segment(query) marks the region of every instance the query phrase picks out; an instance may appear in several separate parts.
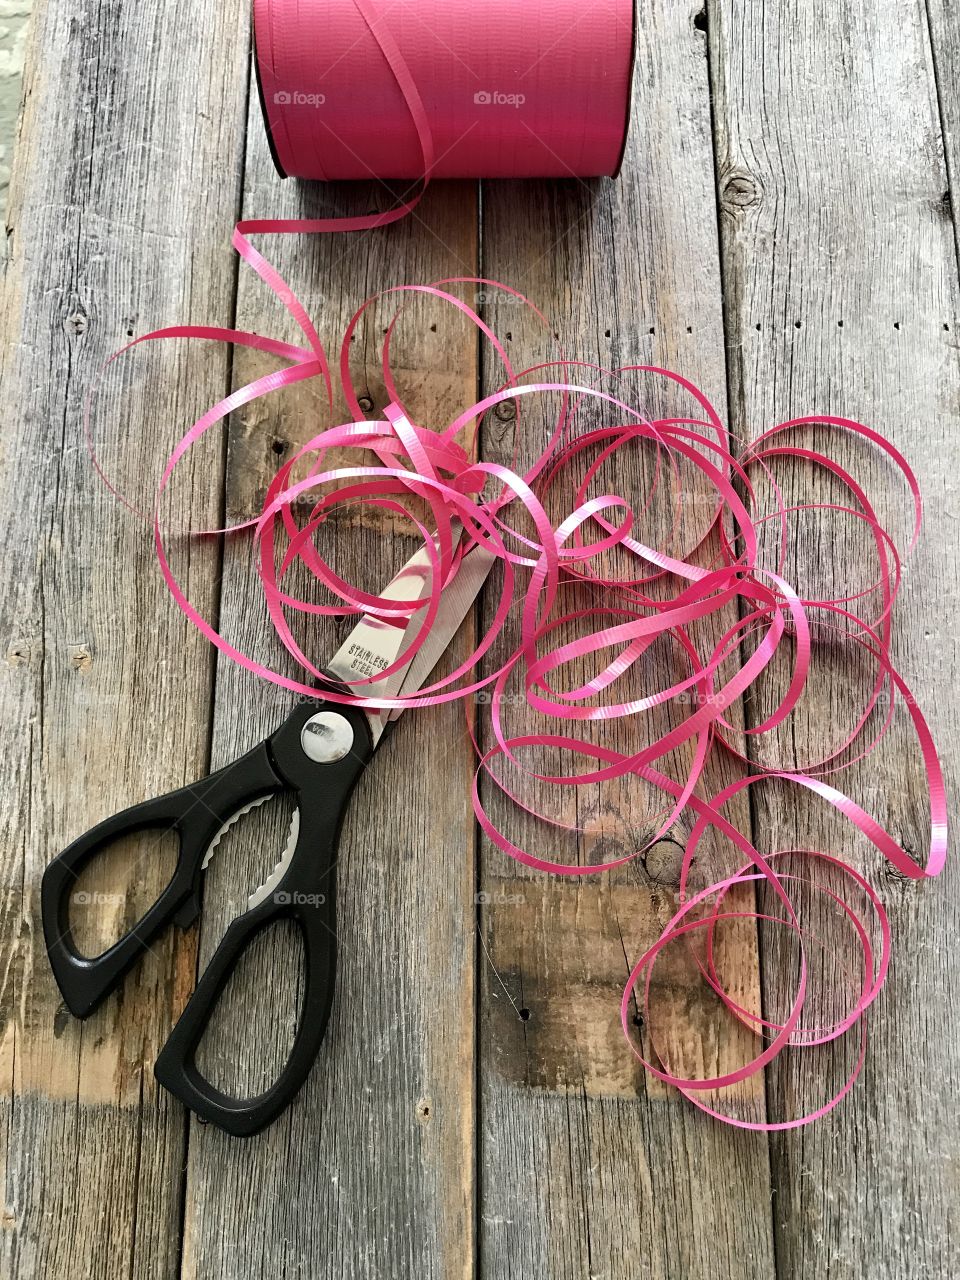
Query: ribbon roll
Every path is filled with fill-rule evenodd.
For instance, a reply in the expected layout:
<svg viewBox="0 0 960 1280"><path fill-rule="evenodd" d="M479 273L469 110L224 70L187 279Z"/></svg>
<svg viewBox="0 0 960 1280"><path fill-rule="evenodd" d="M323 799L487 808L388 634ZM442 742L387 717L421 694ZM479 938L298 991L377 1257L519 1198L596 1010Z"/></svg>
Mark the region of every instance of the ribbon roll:
<svg viewBox="0 0 960 1280"><path fill-rule="evenodd" d="M315 180L615 176L620 166L628 127L635 32L633 0L554 0L540 5L504 0L393 0L386 8L364 0L254 0L256 62L266 129L280 174Z"/></svg>

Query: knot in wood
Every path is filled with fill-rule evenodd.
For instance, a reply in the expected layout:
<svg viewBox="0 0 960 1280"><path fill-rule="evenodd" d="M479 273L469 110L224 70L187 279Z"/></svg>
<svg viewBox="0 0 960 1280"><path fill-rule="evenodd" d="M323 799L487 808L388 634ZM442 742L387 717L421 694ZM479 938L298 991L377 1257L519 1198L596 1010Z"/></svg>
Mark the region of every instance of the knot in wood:
<svg viewBox="0 0 960 1280"><path fill-rule="evenodd" d="M684 853L683 846L669 838L664 838L653 845L644 855L644 864L648 875L655 884L672 888L679 887L680 875Z"/></svg>
<svg viewBox="0 0 960 1280"><path fill-rule="evenodd" d="M737 169L730 172L722 181L720 194L721 204L725 211L732 214L759 204L761 199L762 191L759 183L747 170Z"/></svg>

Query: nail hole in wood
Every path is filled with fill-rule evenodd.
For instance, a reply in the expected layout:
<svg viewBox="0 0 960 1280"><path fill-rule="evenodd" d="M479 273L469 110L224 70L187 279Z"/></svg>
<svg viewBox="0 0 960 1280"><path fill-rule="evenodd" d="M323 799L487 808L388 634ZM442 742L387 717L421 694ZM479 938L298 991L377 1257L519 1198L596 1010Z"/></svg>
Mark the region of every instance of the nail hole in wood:
<svg viewBox="0 0 960 1280"><path fill-rule="evenodd" d="M757 322L755 326L756 331L761 331L761 323Z"/></svg>
<svg viewBox="0 0 960 1280"><path fill-rule="evenodd" d="M275 454L282 455L288 447L285 441L275 440L272 445L272 449Z"/></svg>
<svg viewBox="0 0 960 1280"><path fill-rule="evenodd" d="M796 320L798 321L795 321L795 328L799 330L802 326L802 322L800 320Z"/></svg>
<svg viewBox="0 0 960 1280"><path fill-rule="evenodd" d="M611 331L609 329L605 330L605 337L609 339L611 335Z"/></svg>
<svg viewBox="0 0 960 1280"><path fill-rule="evenodd" d="M838 323L837 324L838 328L843 328L844 324L843 320L841 319L836 322Z"/></svg>
<svg viewBox="0 0 960 1280"><path fill-rule="evenodd" d="M529 1021L531 1014L528 1008L524 1007L519 1010L519 1016L521 1020L525 1022Z"/></svg>
<svg viewBox="0 0 960 1280"><path fill-rule="evenodd" d="M896 331L900 331L901 325L899 321L894 323L894 327Z"/></svg>
<svg viewBox="0 0 960 1280"><path fill-rule="evenodd" d="M708 16L705 8L694 16L693 23L694 27L699 31L707 32L708 26Z"/></svg>
<svg viewBox="0 0 960 1280"><path fill-rule="evenodd" d="M367 413L371 412L373 408L373 402L371 398L365 396L359 398L358 401L359 406L363 413Z"/></svg>

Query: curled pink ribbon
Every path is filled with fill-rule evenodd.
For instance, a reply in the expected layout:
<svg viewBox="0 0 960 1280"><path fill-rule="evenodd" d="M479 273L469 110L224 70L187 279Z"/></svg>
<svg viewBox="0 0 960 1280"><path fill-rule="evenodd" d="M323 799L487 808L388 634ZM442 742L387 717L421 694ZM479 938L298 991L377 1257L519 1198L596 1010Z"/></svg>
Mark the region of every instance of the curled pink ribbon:
<svg viewBox="0 0 960 1280"><path fill-rule="evenodd" d="M778 424L740 451L709 400L689 381L664 369L639 365L611 371L565 358L517 371L493 329L456 291L463 284L498 289L546 320L527 298L499 283L472 276L389 289L367 300L350 320L340 346L339 381L353 420L320 430L274 475L260 515L222 532L252 534L259 583L276 633L305 675L295 679L237 649L191 602L168 557L159 508L178 464L206 433L240 407L296 383L319 377L334 405L333 375L323 344L303 305L249 240L254 234L364 230L405 217L419 195L382 214L342 219L241 222L233 246L283 304L305 337L303 346L215 326L179 326L148 333L127 346L179 337L235 343L272 355L286 365L232 392L201 415L176 446L161 472L153 523L159 567L179 608L220 651L262 679L309 697L328 680L294 638L288 615L378 616L403 626L424 611L391 667L324 696L368 708L425 707L464 698L489 709L489 746L482 747L468 716L479 760L472 793L477 822L496 847L526 867L563 876L592 876L640 858L686 814L692 823L680 870L678 910L631 971L620 1007L624 1033L647 1070L712 1116L745 1129L795 1128L827 1113L848 1093L865 1060L864 1016L882 987L890 962L890 927L882 902L862 874L829 850L760 852L724 813L730 800L767 779L801 789L844 816L900 874L918 880L939 874L946 856L947 818L942 769L928 726L890 656L892 622L904 562L920 536L921 504L918 482L903 456L877 432L846 418L811 416ZM552 830L571 829L554 815L522 802L516 792L523 779L560 789L589 786L627 776L638 777L665 797L653 833L631 853L594 864L568 863L525 850L497 826L486 798L494 788ZM504 384L435 430L418 423L404 405L390 363L391 340L405 299L412 293L449 305L473 324L505 368ZM693 948L700 975L730 1016L757 1036L762 1046L750 1062L710 1078L681 1077L658 1046L650 999L656 963L676 943ZM732 738L768 734L799 714L816 638L842 639L876 671L853 729L803 768L760 770ZM388 600L349 584L321 555L313 535L339 505L360 503L412 520L432 568L428 597ZM917 861L862 807L828 781L868 755L885 736L901 703L914 728L928 786L932 834L925 858ZM446 587L475 546L491 552L502 566L488 625L470 657L408 698L377 696L376 684L420 651ZM856 1030L859 1038L851 1073L824 1104L786 1121L757 1122L724 1112L704 1095L740 1084L762 1071L783 1051L827 1044ZM792 517L811 509L840 513L868 530L877 564L873 585L828 599L803 598L786 577ZM799 953L794 1000L780 1021L752 1012L726 988L716 963L718 934L729 921L777 925L795 934ZM849 1009L826 1025L803 1022L810 987L809 943L790 889L811 884L849 925L863 961ZM911 536L903 549L883 526L863 485L829 455L802 442L812 426L856 435L883 455L909 491ZM547 444L528 468L479 462L464 444L494 407L510 400L520 411L530 398L560 403ZM257 0L259 59L276 145L292 173L308 170L317 132L297 134L296 112L270 113L291 32L276 0ZM427 181L439 170L431 117L405 55L370 0L352 0L408 111L418 173ZM365 420L349 368L350 341L368 306L393 297L399 307L383 338L382 371L391 402L377 420ZM710 510L695 546L679 554L680 498L664 546L648 546L638 531L655 498L692 469ZM638 718L664 704L692 708L679 722L638 750L620 751L577 734L578 725ZM693 416L653 419L608 389L628 373L664 380L694 403ZM781 700L760 724L735 730L725 712L755 686L778 652L790 654L791 676ZM779 458L825 470L846 495L842 502L787 506L773 475ZM605 461L636 448L655 450L656 474L645 495L596 492ZM646 654L662 639L677 645L685 673L666 687L637 695L635 677ZM690 878L708 830L734 846L737 865L730 873L698 889ZM511 735L503 715L517 685L524 708L557 724L552 731ZM751 772L712 795L703 795L706 763L723 751ZM567 772L543 772L522 763L530 749L549 749L570 763ZM574 502L558 522L547 514L552 492L572 475ZM309 599L285 586L295 565L303 567L324 598ZM599 604L566 610L567 587L599 588ZM687 745L691 763L680 781L662 771L666 758ZM767 887L770 909L745 909L735 890ZM768 527L779 532L776 567L761 563L761 537ZM643 1051L631 1029L635 1005L644 1009L650 1047ZM492 659L512 614L519 619L519 642ZM773 511L757 511L758 475L775 495ZM583 407L601 410L609 425L581 429ZM564 678L584 658L600 668L588 680ZM632 571L614 576L604 565L613 554ZM712 622L718 638L705 650L703 626ZM410 515L411 496L430 516ZM798 859L811 869L803 877L790 869ZM329 465L332 448L348 462ZM832 883L814 878L828 868Z"/></svg>
<svg viewBox="0 0 960 1280"><path fill-rule="evenodd" d="M357 679L350 694L330 689L328 699L376 708L424 707L477 695L488 712L492 745L479 751L472 799L478 823L497 848L529 868L566 876L594 875L639 858L687 812L693 821L680 870L680 907L631 972L620 1007L624 1031L645 1068L711 1115L743 1128L790 1128L825 1114L848 1092L864 1061L863 1016L881 989L890 960L890 927L881 901L860 872L827 851L791 851L813 868L828 866L866 900L859 910L830 887L775 866L787 853L762 854L723 813L729 800L768 778L805 789L845 816L901 874L917 880L940 873L946 854L946 800L940 763L926 721L890 657L891 621L905 559L920 536L920 488L906 460L879 434L846 418L807 417L780 424L737 453L714 408L688 380L653 366L611 371L565 360L519 372L484 319L451 290L462 284L506 288L487 279L466 278L387 290L401 305L383 340L382 376L394 399L378 420L364 420L347 362L351 338L372 297L346 326L339 367L344 394L357 418L320 431L276 472L259 516L223 532L250 531L255 542L258 577L276 634L306 675L297 680L239 650L191 603L168 558L158 507L178 463L203 435L239 406L308 378L322 378L333 401L330 365L309 320L303 348L236 331L189 326L150 333L137 342L183 337L237 342L283 358L288 366L234 391L200 417L171 453L160 480L153 535L162 573L179 608L223 652L255 675L307 696L326 678L293 637L289 614L355 616L364 612L403 624L422 609L409 640L388 671ZM806 768L759 771L734 743L725 711L755 685L778 651L790 651L792 675L779 705L746 735L769 733L794 715L809 683L814 625L852 644L877 671L853 730ZM520 848L491 818L489 786L552 828L566 825L524 803L493 767L496 760L521 776L560 788L589 786L630 774L662 791L667 805L647 841L627 855L590 865L570 864ZM468 317L504 363L506 383L436 430L417 424L401 400L390 363L390 340L406 294L429 295ZM649 997L657 958L672 944L700 940L699 972L729 1013L760 1037L764 1046L749 1063L711 1079L688 1079L673 1072L658 1051ZM350 584L320 555L313 534L339 505L369 503L411 520L429 555L432 573L429 596L390 601ZM901 702L914 727L929 787L931 838L927 859L919 863L857 803L826 780L872 752L888 730ZM426 639L445 587L474 546L485 547L503 564L489 627L467 660L411 697L378 697L375 684L414 656ZM856 1028L862 1037L851 1073L827 1103L788 1121L759 1123L723 1113L702 1095L749 1080L785 1049L822 1045ZM714 498L698 543L682 556L638 539L635 495L591 492L605 459L638 446L657 450L657 476L639 514L649 509L656 486L692 467ZM793 515L817 509L846 513L870 530L878 566L872 587L829 599L802 598L784 575ZM761 1017L728 993L715 966L716 935L726 922L775 922L795 933L801 954L794 1001L781 1023ZM824 1028L802 1024L808 985L807 938L789 891L797 883L814 884L849 921L862 950L860 989L847 1014ZM786 442L815 425L860 435L886 456L910 493L911 535L902 551L881 524L863 487L826 453ZM525 471L477 460L461 442L498 403L557 398L561 407L546 447ZM576 724L638 717L663 703L693 707L679 723L638 751L622 752L575 735ZM613 380L631 371L666 380L694 398L701 416L654 420L589 380ZM786 506L770 468L784 456L827 470L848 492L844 502ZM652 645L664 636L677 643L689 670L673 684L638 696L617 695ZM742 861L732 873L697 891L689 879L708 828L732 843ZM563 731L510 735L502 710L516 701L507 686L520 681L524 706L565 726ZM707 760L722 750L754 771L710 797L700 794ZM779 912L725 908L735 887L767 884ZM575 506L556 524L544 503L561 476L575 471ZM546 746L571 762L568 773L543 773L523 765L524 750ZM479 674L512 613L519 615L519 644L492 669ZM564 612L563 588L586 584L603 588L602 604ZM297 563L321 586L327 600L308 599L283 585ZM689 771L681 782L661 771L660 762L686 742L694 746ZM761 565L760 532L771 521L779 527L777 569ZM770 481L776 510L752 516L757 470ZM577 414L584 405L599 405L616 423L579 432ZM630 1029L635 1002L644 1007L652 1049L643 1053ZM253 264L297 317L303 309L255 254ZM569 665L591 655L601 666L592 679L564 682ZM604 575L603 560L612 550L636 566L630 577ZM726 617L710 652L703 652L696 626ZM848 606L877 598L873 618L867 622ZM429 519L409 515L410 496L427 505ZM324 460L334 447L348 464L329 467ZM465 529L462 543L452 533L454 519ZM886 698L881 725L868 732Z"/></svg>

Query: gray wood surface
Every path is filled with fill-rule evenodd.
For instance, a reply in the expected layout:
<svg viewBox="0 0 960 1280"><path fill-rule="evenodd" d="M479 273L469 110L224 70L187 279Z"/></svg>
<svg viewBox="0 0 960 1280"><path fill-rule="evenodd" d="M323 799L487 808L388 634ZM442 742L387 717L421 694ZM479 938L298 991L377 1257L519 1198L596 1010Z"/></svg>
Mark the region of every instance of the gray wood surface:
<svg viewBox="0 0 960 1280"><path fill-rule="evenodd" d="M484 910L484 952L481 956L481 1273L490 1276L712 1276L719 1248L731 1278L774 1275L772 1226L769 1215L770 1182L766 1140L722 1129L646 1076L624 1040L619 1019L620 996L631 967L674 913L685 819L641 860L608 876L557 880L519 870L485 843L480 882L493 901ZM550 317L564 351L607 367L649 363L684 370L724 410L726 391L706 40L685 3L664 0L646 7L639 33L633 130L621 177L614 183L484 184L483 273L527 292ZM578 794L563 817L585 833L576 844L540 824L518 822L512 805L491 799L494 813L526 847L570 861L599 862L631 852L646 842L663 799L641 784L623 781ZM670 957L659 972L654 1008L672 1064L717 1073L750 1055L730 1020L711 1009L696 968ZM511 351L527 365L556 354L537 326L504 302L494 313L496 331L512 333ZM692 404L647 376L624 376L618 392L650 413L689 413ZM654 454L639 450L608 478L612 492L642 494ZM597 740L635 751L653 739L647 716L632 724L597 726ZM484 456L513 457L516 432L494 421L484 440ZM663 644L646 674L661 688L679 675L674 649ZM737 966L747 1003L755 1003L756 954L748 934ZM681 535L691 546L702 531L706 506L687 508ZM749 1089L738 1108L746 1118L763 1119L763 1090ZM535 449L539 423L522 414L521 451ZM703 784L717 790L733 777L718 757ZM693 1062L685 1051L704 1034L706 1061ZM680 777L690 755L680 752L667 768ZM543 801L552 814L563 800L552 788ZM750 812L744 804L737 817L748 829ZM696 1008L697 1036L691 1037L690 1008Z"/></svg>
<svg viewBox="0 0 960 1280"><path fill-rule="evenodd" d="M243 84L246 37L226 9L204 16L191 4L170 3L162 16L141 6L37 4L5 239L3 287L2 400L4 406L3 531L3 661L2 929L4 1216L0 1242L0 1275L173 1275L178 1269L185 1126L182 1113L156 1086L151 1066L193 979L196 939L170 936L157 946L122 992L83 1025L66 1014L46 961L39 917L39 877L54 851L119 807L189 781L208 767L212 661L208 647L175 615L154 564L150 528L121 508L95 477L83 443L82 403L102 361L131 335L165 323L230 315L234 270L227 256L215 251L237 211L235 167L245 131L235 95L221 101L222 84ZM181 360L174 352L140 352L105 385L96 416L102 458L125 491L146 494L158 463L202 406L221 392L227 373L226 353L211 347ZM216 459L188 467L167 514L176 524L203 527L218 519L220 468ZM219 551L193 544L186 567L197 600L214 605ZM153 846L127 859L127 882L138 886L140 906L163 887ZM105 914L137 909L130 900L105 905Z"/></svg>
<svg viewBox="0 0 960 1280"><path fill-rule="evenodd" d="M948 788L955 795L956 699L945 695L955 669L957 469L952 457L958 428L957 267L939 136L939 115L923 7L875 3L793 6L790 13L768 9L763 24L749 2L711 8L726 307L735 430L749 436L796 413L844 413L870 421L906 454L922 478L929 520L920 550L910 565L894 633L894 652L949 759ZM868 1060L861 1080L838 1117L771 1142L777 1258L784 1275L954 1276L958 1268L953 1142L958 1127L955 1097L938 1083L957 1079L960 1042L942 1029L957 1026L957 995L944 950L957 928L955 863L937 883L915 884L896 875L827 807L784 786L755 787L754 823L772 847L834 849L857 855L890 912L894 938L893 977L869 1023ZM864 768L845 773L843 786L920 858L930 838L915 741L902 712L886 742ZM817 679L793 740L757 741L761 761L800 763L851 721L872 672L830 642L822 644ZM812 596L837 594L860 557L873 568L862 534L825 514L807 522L791 572ZM850 1056L798 1054L771 1073L768 1090L772 1119L804 1100L817 1104ZM901 531L907 525L894 504L901 491L877 454L839 439L831 450L862 478ZM763 947L767 1008L783 1011L794 976L792 953L776 935ZM846 935L836 916L807 901L812 930L839 961L845 955ZM833 492L805 466L781 470L788 502ZM763 715L766 691L782 684L782 669L757 693L756 714Z"/></svg>
<svg viewBox="0 0 960 1280"><path fill-rule="evenodd" d="M317 1068L297 1103L255 1143L238 1142L208 1127L191 1128L185 1226L185 1275L222 1275L226 1240L242 1273L359 1277L398 1274L448 1278L471 1274L473 1257L474 991L473 819L468 800L472 755L460 705L403 720L358 788L343 833L338 870L338 982L334 1012ZM477 187L467 183L437 188L404 226L359 237L273 237L263 245L318 324L334 363L347 322L364 297L398 280L425 281L477 272ZM476 341L458 312L413 302L395 337L394 369L408 409L421 423L448 421L477 395ZM348 419L342 396L331 417L319 381L252 406L231 424L227 469L227 516L232 522L257 513L278 461L322 428ZM298 994L289 938L280 937L237 979L234 1005L209 1052L233 1060L237 1086L265 1086L282 1060L275 1044L279 1021L295 1022ZM277 179L254 101L244 177L244 211L249 216L362 212L392 199L378 186L305 190ZM207 883L200 959L211 952L230 919L280 855L282 823L239 826L224 859L216 858ZM325 530L340 573L375 591L417 546L411 531L389 514L351 506ZM292 705L292 699L221 662L217 678L213 757L223 763L273 730ZM243 536L227 542L220 619L226 633L257 649L266 615L250 591L250 542ZM383 332L397 307L396 301L372 311L354 346L353 372L375 418L387 403L378 359ZM298 337L273 297L249 271L239 280L238 323L243 328ZM319 662L332 652L350 625L311 622L305 643ZM233 379L244 384L277 363L238 356ZM280 662L283 650L259 645L266 658ZM238 1202L257 1209L238 1217Z"/></svg>
<svg viewBox="0 0 960 1280"><path fill-rule="evenodd" d="M477 838L468 796L473 759L459 707L408 715L360 786L344 832L338 884L340 957L335 1012L317 1068L287 1116L247 1144L190 1121L155 1085L151 1065L205 958L281 849L289 811L268 805L231 832L209 869L200 929L166 937L100 1013L81 1025L66 1013L46 965L38 911L39 878L50 855L104 814L195 777L252 745L281 720L292 700L214 656L174 608L154 567L149 529L115 502L94 475L82 441L82 401L101 361L132 333L189 319L296 337L273 297L237 265L227 243L235 217L385 208L392 196L379 186L306 188L276 179L249 88L248 5L55 6L40 0L34 16L6 234L2 326L4 633L0 973L0 1157L4 1165L0 1276L379 1277L593 1278L862 1276L916 1280L957 1275L957 1006L948 962L958 925L954 870L932 885L904 884L815 801L766 783L736 814L761 847L833 847L857 855L891 910L896 953L889 986L871 1021L867 1065L853 1096L819 1126L771 1139L721 1128L645 1077L622 1040L617 1008L629 966L672 911L684 822L628 871L561 883L525 873ZM481 305L522 365L565 351L609 366L653 360L694 378L745 437L795 412L846 412L886 431L917 467L931 520L909 570L895 635L896 660L928 713L956 793L956 442L960 397L956 176L960 170L960 17L955 0L757 6L745 0L655 0L641 8L633 135L618 182L452 184L433 188L414 219L367 237L276 238L264 243L335 352L352 310L377 288L479 270L525 291L550 315L557 339L489 290ZM106 382L96 415L100 456L123 490L149 499L154 468L202 407L271 366L258 356L203 347L138 352ZM187 465L165 511L172 528L203 527L253 514L280 459L331 419L317 382L247 408ZM247 959L203 1048L204 1066L227 1087L255 1091L274 1074L298 1011L296 938L276 930ZM394 365L418 420L442 422L501 374L453 312L418 301L397 330ZM251 587L250 542L175 540L177 567L228 636L285 667ZM570 860L600 861L642 841L656 807L646 789L622 783L569 806L583 837L554 843L483 793L514 834ZM749 1051L680 960L669 962L653 992L675 1063L711 1072ZM867 768L847 775L853 794L913 850L928 837L915 750L902 723ZM169 848L122 848L76 909L77 928L93 947L138 914L170 873ZM869 673L827 644L799 732L752 745L759 762L803 757L853 715ZM374 511L346 511L325 531L347 575L374 589L414 545L408 531ZM744 1001L771 1014L789 998L794 955L775 932L741 929L722 957ZM828 1055L794 1057L731 1101L740 1115L773 1119L819 1099L844 1062ZM822 516L807 519L792 573L820 594L832 591L858 532ZM386 400L377 361L387 305L359 330L352 360L374 416ZM545 421L503 411L485 423L484 456L534 448ZM840 447L902 532L893 475L872 453ZM800 501L832 494L823 477L797 465L779 476ZM844 958L847 937L815 898L806 905L831 954ZM627 492L642 492L650 464L639 455L610 477ZM627 387L654 412L677 404L640 378ZM754 724L784 674L775 670L742 713ZM302 632L319 658L343 631L332 623ZM648 674L661 682L673 660L658 649Z"/></svg>
<svg viewBox="0 0 960 1280"><path fill-rule="evenodd" d="M952 216L960 256L960 215L953 197L960 172L960 7L955 0L928 0L927 7L930 40L948 181L942 194L945 215Z"/></svg>

